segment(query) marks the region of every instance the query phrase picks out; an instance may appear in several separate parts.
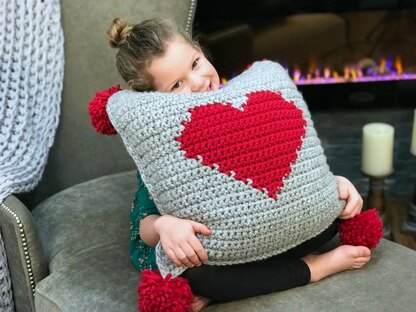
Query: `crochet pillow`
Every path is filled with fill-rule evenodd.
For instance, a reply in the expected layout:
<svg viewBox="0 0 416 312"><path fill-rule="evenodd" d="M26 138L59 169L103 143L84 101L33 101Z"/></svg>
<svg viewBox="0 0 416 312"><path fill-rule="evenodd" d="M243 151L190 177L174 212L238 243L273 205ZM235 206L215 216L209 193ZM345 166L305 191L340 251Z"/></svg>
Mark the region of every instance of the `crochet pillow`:
<svg viewBox="0 0 416 312"><path fill-rule="evenodd" d="M261 260L281 253L321 233L335 220L345 203L339 200L336 181L329 168L305 102L283 67L272 61L255 62L250 68L218 90L204 93L178 94L125 91L118 92L109 99L107 111L112 123L122 138L128 151L134 160L160 212L203 223L213 231L211 237L198 236L208 254L208 265L227 265ZM176 267L165 254L159 244L156 249L158 267L163 277L171 273L173 277L180 275L186 268Z"/></svg>

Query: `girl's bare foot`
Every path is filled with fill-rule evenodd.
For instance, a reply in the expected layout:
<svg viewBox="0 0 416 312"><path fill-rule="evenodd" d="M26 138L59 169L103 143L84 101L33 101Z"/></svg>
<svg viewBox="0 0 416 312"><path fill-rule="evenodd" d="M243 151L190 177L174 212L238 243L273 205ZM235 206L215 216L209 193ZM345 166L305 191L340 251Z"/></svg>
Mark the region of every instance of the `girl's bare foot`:
<svg viewBox="0 0 416 312"><path fill-rule="evenodd" d="M328 276L350 269L358 269L363 267L371 258L371 253L370 249L364 246L359 246L343 245L323 254L317 255L311 254L301 259L309 266L311 274L311 282L317 282Z"/></svg>
<svg viewBox="0 0 416 312"><path fill-rule="evenodd" d="M200 311L209 304L210 300L207 298L198 296L194 296L191 302L191 310L190 308L189 312L198 312Z"/></svg>

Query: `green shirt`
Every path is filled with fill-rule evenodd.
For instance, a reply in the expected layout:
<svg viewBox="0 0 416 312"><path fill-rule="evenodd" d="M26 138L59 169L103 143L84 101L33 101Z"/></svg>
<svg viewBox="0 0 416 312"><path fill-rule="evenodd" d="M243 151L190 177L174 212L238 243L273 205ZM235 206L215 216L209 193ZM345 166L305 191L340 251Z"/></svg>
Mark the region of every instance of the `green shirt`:
<svg viewBox="0 0 416 312"><path fill-rule="evenodd" d="M155 259L155 248L147 245L141 240L140 233L140 220L149 215L160 215L160 214L147 188L143 182L139 171L137 171L138 187L132 206L130 217L130 257L133 264L139 271L143 271L145 269L157 269L157 265Z"/></svg>

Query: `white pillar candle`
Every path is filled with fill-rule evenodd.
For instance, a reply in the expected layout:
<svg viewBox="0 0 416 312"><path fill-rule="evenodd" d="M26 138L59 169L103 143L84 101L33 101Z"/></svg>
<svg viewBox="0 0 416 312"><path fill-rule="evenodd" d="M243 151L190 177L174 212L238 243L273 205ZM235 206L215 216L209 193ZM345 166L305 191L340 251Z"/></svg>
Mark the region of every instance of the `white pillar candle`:
<svg viewBox="0 0 416 312"><path fill-rule="evenodd" d="M412 136L411 147L410 151L415 157L416 155L416 110L415 108L414 114L413 127Z"/></svg>
<svg viewBox="0 0 416 312"><path fill-rule="evenodd" d="M371 123L363 126L362 155L362 172L373 177L384 177L391 174L393 171L393 156L394 134L394 127L388 124L382 123Z"/></svg>

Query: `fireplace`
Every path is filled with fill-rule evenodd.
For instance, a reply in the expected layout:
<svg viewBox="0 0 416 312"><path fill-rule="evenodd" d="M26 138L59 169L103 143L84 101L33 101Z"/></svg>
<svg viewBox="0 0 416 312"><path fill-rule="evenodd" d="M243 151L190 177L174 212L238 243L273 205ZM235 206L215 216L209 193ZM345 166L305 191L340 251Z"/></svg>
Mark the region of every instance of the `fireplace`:
<svg viewBox="0 0 416 312"><path fill-rule="evenodd" d="M312 1L272 1L245 1L228 0L199 2L194 27L207 38L206 42L213 55L213 61L221 76L228 79L242 71L248 63L261 59L274 60L285 66L307 101L311 110L323 110L372 108L385 107L415 107L416 93L416 1Z"/></svg>
<svg viewBox="0 0 416 312"><path fill-rule="evenodd" d="M397 56L393 59L382 57L378 61L370 58L368 56L353 64L344 65L338 68L311 66L307 69L301 69L297 67L287 70L295 83L302 92L312 110L355 109L371 109L383 107L395 108L404 107L414 107L416 96L416 73L413 66L406 66L402 63L401 58Z"/></svg>

